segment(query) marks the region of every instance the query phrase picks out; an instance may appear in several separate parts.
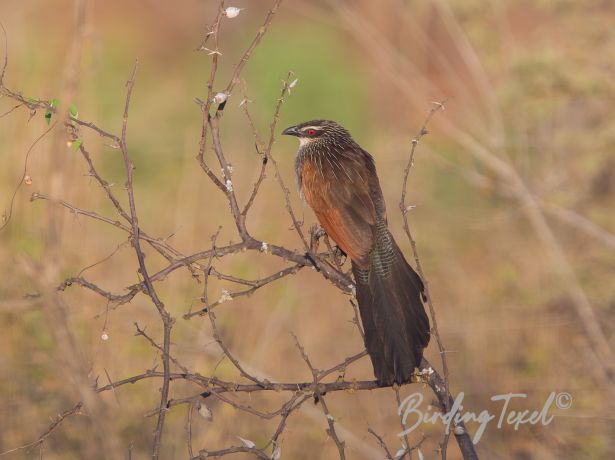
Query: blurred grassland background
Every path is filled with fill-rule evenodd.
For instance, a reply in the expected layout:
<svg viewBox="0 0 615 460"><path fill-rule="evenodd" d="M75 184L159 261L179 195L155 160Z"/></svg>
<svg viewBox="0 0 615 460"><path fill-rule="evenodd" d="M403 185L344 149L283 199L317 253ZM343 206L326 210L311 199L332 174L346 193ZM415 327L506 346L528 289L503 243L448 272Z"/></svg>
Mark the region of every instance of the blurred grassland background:
<svg viewBox="0 0 615 460"><path fill-rule="evenodd" d="M451 0L315 1L285 0L230 99L221 126L225 151L234 168L233 183L242 202L248 197L260 163L248 123L238 105L244 96L264 138L286 73L291 69L299 82L282 107L278 129L313 118L332 118L347 127L358 142L374 155L388 207L390 227L410 260L410 247L402 232L398 206L402 176L411 141L434 101L447 100L418 149L409 184L410 220L434 300L451 370L451 390L465 393L465 408L499 413L490 396L510 392L530 395L518 408L540 408L550 391L567 391L573 395L573 408L558 413L551 425L496 428L492 422L477 449L484 459L608 459L615 454L612 392L596 375L586 336L568 289L544 243L503 180L469 150L466 135L513 167L536 199L608 338L612 336L615 313L615 117L615 2L604 0ZM162 336L157 313L144 296L108 312L104 300L74 286L61 295L67 304L61 322L51 319L45 306L22 298L48 282L55 284L106 257L125 241L124 233L42 201L28 201L34 190L111 217L116 215L79 156L66 146L62 128L34 146L27 167L33 183L18 190L10 223L0 234L0 347L0 388L4 405L0 420L0 452L33 441L48 427L51 417L76 403L75 379L66 363L80 358L102 384L161 366L158 356L142 337L134 337L135 320L157 339ZM135 184L140 224L150 235L166 237L186 255L210 248L210 236L222 225L221 242L237 239L224 196L211 184L196 163L201 117L193 97L205 97L211 56L195 51L218 7L215 1L89 0L74 102L82 118L119 133L126 83L136 57L140 64L129 120L128 147L136 167ZM327 368L362 348L347 298L309 269L223 306L216 313L225 341L248 368L277 381L305 381L311 378L289 334L295 332L318 368ZM7 31L9 64L4 84L30 97L59 98L73 35L73 1L2 0L0 19ZM147 458L155 421L142 415L158 406L160 381L148 380L102 395L101 417L116 452L95 451L96 423L84 416L69 418L45 443L44 459L125 458L130 447L134 458ZM206 318L180 319L189 308L198 308L202 288L180 269L156 286L176 321L173 354L194 372L236 380L232 364L222 361ZM367 428L372 427L397 449L399 425L392 391L331 394L329 405L343 431L349 458L383 458ZM26 152L47 126L41 112L32 117L23 107L0 119L0 209L7 209L23 170ZM236 435L263 443L276 424L264 421L220 404L214 406L214 421L194 420L194 448L221 448L238 442ZM283 442L283 459L336 458L320 409L307 407L291 418ZM225 86L234 66L261 23L271 2L238 0L232 5L246 8L237 18L222 23L219 87ZM282 205L282 197L271 170L247 224L252 233L265 241L300 249ZM106 262L87 270L83 275L115 293L138 281L133 251L125 244ZM97 166L119 196L125 180L121 155L89 132L83 135ZM246 253L226 258L215 265L222 271L249 278L265 276L284 266L272 256ZM162 458L185 458L185 407L176 407L168 412ZM295 140L278 138L272 152L292 189ZM424 424L426 458L434 458L440 430ZM75 335L71 354L58 345L57 324L63 324ZM368 359L350 368L345 378L373 378ZM48 219L59 219L58 252L49 249ZM253 395L250 404L273 408L280 395ZM293 204L309 225L316 220L294 192ZM192 395L195 388L174 381L171 398ZM151 252L146 260L152 270L165 267L165 260ZM208 294L215 299L229 285L213 280ZM5 458L33 458L39 451L18 451ZM425 353L433 363L439 362L434 342ZM0 114L16 104L2 97ZM449 459L459 458L456 445L451 441ZM110 340L100 341L105 322ZM404 386L402 396L421 388ZM214 167L212 151L205 156Z"/></svg>

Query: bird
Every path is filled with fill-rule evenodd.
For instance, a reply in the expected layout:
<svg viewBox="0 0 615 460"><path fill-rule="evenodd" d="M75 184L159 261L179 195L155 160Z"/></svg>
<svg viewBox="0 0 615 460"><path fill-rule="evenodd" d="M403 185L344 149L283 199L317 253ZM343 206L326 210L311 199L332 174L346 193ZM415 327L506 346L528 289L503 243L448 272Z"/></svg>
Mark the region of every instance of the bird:
<svg viewBox="0 0 615 460"><path fill-rule="evenodd" d="M372 155L358 145L344 127L331 120L312 120L286 128L281 134L298 137L299 145L295 161L295 173L300 194L312 209L325 232L350 259L355 285L355 293L363 327L365 344L378 384L382 386L408 383L421 360L430 338L430 327L424 304L426 300L423 281L407 261L388 228L385 202Z"/></svg>

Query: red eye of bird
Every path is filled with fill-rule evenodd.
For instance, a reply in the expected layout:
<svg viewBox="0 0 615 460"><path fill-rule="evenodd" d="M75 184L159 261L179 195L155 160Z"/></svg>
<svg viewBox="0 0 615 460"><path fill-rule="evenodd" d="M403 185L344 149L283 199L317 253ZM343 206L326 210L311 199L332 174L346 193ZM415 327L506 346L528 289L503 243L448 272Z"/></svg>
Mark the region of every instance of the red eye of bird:
<svg viewBox="0 0 615 460"><path fill-rule="evenodd" d="M308 135L311 136L317 135L316 134L316 130L314 129L308 129L307 132Z"/></svg>

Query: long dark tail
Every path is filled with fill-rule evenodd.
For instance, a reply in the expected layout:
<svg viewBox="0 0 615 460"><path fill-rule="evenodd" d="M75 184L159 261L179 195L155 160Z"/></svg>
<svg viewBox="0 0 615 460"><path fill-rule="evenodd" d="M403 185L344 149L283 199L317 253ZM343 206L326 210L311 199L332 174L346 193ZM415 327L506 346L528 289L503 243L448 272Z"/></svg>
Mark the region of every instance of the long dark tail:
<svg viewBox="0 0 615 460"><path fill-rule="evenodd" d="M395 382L399 384L408 382L414 370L421 362L423 350L429 343L429 321L423 305L423 284L421 279L407 262L392 236L384 226L379 226L375 244L369 259L369 268L363 269L353 263L352 267L356 283L356 294L365 335L366 347L372 362L376 378L381 385L389 385Z"/></svg>

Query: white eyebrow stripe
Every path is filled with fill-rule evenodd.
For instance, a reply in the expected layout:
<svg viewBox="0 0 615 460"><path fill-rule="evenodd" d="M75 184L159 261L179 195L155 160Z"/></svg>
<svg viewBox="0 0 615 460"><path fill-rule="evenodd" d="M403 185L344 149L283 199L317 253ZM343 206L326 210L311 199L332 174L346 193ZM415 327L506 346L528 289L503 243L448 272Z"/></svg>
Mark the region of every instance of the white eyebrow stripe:
<svg viewBox="0 0 615 460"><path fill-rule="evenodd" d="M322 130L322 127L318 126L306 126L302 128L301 129L302 132L307 130L310 129L318 130L318 131Z"/></svg>

